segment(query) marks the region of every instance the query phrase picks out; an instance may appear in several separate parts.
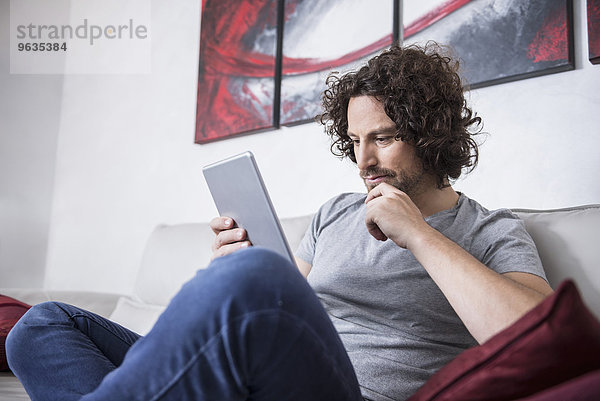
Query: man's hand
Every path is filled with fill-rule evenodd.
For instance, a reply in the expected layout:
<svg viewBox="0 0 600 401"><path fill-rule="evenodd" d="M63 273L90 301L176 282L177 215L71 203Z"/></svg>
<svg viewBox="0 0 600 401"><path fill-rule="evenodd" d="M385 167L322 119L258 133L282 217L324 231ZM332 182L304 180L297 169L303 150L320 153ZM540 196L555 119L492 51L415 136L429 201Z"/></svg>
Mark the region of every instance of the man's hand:
<svg viewBox="0 0 600 401"><path fill-rule="evenodd" d="M407 194L392 186L386 183L381 183L370 191L365 201L366 205L366 225L369 232L373 237L379 240L384 241L389 238L402 248L408 248L410 240L421 230L432 229L425 221L420 211Z"/></svg>
<svg viewBox="0 0 600 401"><path fill-rule="evenodd" d="M216 217L210 221L210 226L216 236L211 248L212 248L213 254L212 259L232 253L240 249L246 248L252 244L247 239L247 234L244 229L235 227L235 222L230 217Z"/></svg>

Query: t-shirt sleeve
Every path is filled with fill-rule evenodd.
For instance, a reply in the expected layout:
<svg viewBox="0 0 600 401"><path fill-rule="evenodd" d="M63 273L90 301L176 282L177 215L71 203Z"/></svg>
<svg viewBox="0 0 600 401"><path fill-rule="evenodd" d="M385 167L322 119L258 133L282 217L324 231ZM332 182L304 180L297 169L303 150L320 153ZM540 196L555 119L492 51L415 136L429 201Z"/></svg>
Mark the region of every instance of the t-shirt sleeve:
<svg viewBox="0 0 600 401"><path fill-rule="evenodd" d="M333 221L337 219L342 212L343 214L347 207L359 201L361 202L365 195L354 193L344 193L330 199L322 205L314 216L312 221L294 255L312 265L315 254L318 238L322 230Z"/></svg>
<svg viewBox="0 0 600 401"><path fill-rule="evenodd" d="M312 266L314 257L316 244L318 236L319 228L319 224L321 217L323 207L321 207L318 212L314 216L297 249L295 253L296 257L303 260Z"/></svg>
<svg viewBox="0 0 600 401"><path fill-rule="evenodd" d="M522 272L534 274L547 280L534 241L526 230L523 222L517 217L509 213L507 216L500 216L484 228L482 234L479 244L473 244L480 254L480 260L488 267L501 274L511 272Z"/></svg>

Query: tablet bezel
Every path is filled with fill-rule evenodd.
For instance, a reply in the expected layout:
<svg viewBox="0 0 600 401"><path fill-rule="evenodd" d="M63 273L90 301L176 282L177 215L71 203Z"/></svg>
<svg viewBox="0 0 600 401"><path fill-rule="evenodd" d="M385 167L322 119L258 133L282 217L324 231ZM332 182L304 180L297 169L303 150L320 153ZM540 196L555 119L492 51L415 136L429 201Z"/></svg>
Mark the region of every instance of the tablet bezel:
<svg viewBox="0 0 600 401"><path fill-rule="evenodd" d="M254 246L261 246L274 251L289 260L292 264L296 265L294 256L290 248L252 152L248 151L205 166L202 170L216 207L220 215L233 218L237 227L244 228L247 232L248 238Z"/></svg>

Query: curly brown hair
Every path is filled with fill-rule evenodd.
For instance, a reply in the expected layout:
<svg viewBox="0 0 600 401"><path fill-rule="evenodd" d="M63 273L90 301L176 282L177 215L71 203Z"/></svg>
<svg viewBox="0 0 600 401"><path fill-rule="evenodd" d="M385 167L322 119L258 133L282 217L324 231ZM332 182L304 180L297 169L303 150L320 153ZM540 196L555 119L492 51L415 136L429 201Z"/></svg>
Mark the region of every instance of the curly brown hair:
<svg viewBox="0 0 600 401"><path fill-rule="evenodd" d="M447 187L449 179L457 180L464 168L471 172L478 162L478 146L472 136L481 131L482 121L467 105L460 76L458 74L459 63L447 55L447 50L431 41L424 46L413 45L406 47L394 46L369 60L367 64L357 71L344 74L340 77L334 71L326 80L328 88L323 92L322 101L324 112L316 117L317 121L324 125L326 133L332 138L331 152L336 156L347 157L356 163L353 142L348 135L347 111L350 98L364 95L371 96L382 102L386 113L395 123L397 131L396 140L405 141L415 146L417 155L421 160L425 171L432 172L437 178L438 188Z"/></svg>

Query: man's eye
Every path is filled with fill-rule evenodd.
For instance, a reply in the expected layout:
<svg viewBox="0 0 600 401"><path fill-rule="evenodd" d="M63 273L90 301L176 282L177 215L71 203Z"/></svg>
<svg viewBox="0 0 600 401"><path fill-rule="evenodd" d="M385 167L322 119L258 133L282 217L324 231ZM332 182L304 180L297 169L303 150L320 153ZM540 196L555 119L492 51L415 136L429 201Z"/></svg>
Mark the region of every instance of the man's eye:
<svg viewBox="0 0 600 401"><path fill-rule="evenodd" d="M378 137L374 140L379 144L386 144L392 141L392 137L388 136L385 137Z"/></svg>

